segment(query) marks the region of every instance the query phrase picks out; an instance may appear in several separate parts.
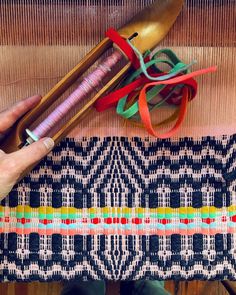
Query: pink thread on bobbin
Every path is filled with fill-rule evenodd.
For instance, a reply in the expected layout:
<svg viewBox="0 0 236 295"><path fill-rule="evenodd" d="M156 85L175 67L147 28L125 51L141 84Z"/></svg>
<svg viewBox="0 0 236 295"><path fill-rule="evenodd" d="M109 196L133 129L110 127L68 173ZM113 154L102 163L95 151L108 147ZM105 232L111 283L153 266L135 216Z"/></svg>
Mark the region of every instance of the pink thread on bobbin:
<svg viewBox="0 0 236 295"><path fill-rule="evenodd" d="M38 140L46 136L66 115L69 112L80 102L84 99L96 89L100 85L103 80L112 70L123 57L122 53L116 50L99 65L97 69L96 69L84 79L76 90L70 94L68 98L52 111L52 113L45 119L32 131L27 129L26 131L29 136L27 140L28 144Z"/></svg>

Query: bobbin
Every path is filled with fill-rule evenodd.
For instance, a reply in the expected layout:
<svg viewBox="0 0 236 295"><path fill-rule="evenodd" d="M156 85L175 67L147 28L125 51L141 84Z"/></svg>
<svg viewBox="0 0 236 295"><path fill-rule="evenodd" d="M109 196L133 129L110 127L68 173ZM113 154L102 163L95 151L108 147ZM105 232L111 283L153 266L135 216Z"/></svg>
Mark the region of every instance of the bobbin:
<svg viewBox="0 0 236 295"><path fill-rule="evenodd" d="M120 29L118 31L120 35L127 39L135 33L137 32L138 34L133 41L134 46L142 53L154 49L161 40L165 37L175 21L181 10L184 0L156 0L153 4L148 7L135 16L130 22ZM24 144L26 140L26 130L28 130L30 125L36 120L80 77L114 44L107 38L105 38L89 53L60 81L44 96L38 105L19 120L4 141L0 146L0 149L8 153L19 150ZM55 144L58 144L79 122L88 112L95 102L99 98L119 84L126 75L131 66L131 62L127 62L127 64L100 90L91 98L89 102L78 111L76 115L69 120L53 137ZM28 171L26 171L22 177L32 169L34 167L30 167Z"/></svg>

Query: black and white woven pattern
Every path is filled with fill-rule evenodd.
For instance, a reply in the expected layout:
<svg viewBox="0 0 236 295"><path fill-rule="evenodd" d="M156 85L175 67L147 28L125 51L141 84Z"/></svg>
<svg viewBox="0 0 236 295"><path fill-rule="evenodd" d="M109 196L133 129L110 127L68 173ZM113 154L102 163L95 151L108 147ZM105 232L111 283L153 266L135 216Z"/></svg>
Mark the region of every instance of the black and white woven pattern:
<svg viewBox="0 0 236 295"><path fill-rule="evenodd" d="M228 137L224 136L219 138L207 137L195 140L186 137L178 141L163 140L159 141L147 139L135 138L130 139L117 137L101 139L97 138L84 138L80 141L66 139L28 176L24 180L20 185L13 190L8 201L11 208L21 204L28 205L32 207L47 206L59 207L66 206L73 206L77 208L89 208L95 206L101 207L110 206L125 206L132 207L137 206L154 208L164 206L176 207L189 206L196 208L204 206L213 206L217 207L230 206L234 200L236 167L236 154L235 147L236 135Z"/></svg>
<svg viewBox="0 0 236 295"><path fill-rule="evenodd" d="M226 216L229 208L236 205L236 135L215 138L208 137L195 140L188 138L161 141L136 138L84 138L80 141L66 139L27 177L20 184L16 186L10 195L2 204L5 212L12 212L21 205L30 207L33 211L42 206L49 206L53 208L70 207L81 209L112 207L143 208L147 209L167 207L174 211L181 207L190 207L194 210L199 210L204 207L215 208L223 212L219 220ZM183 234L175 233L162 235L154 234L137 234L132 225L130 235L115 234L111 235L100 234L94 235L82 234L68 235L57 233L44 235L36 230L26 234L16 233L7 222L2 219L2 231L0 239L0 280L30 281L35 280L48 281L74 278L116 280L137 280L142 278L161 279L236 279L236 236L233 222L224 224L219 221L215 224L208 224L209 234L205 233L205 227L192 234ZM177 228L178 216L169 217ZM146 224L144 230L148 230L150 225ZM18 228L26 229L26 224ZM210 233L211 229L215 230L215 234ZM113 229L119 229L117 224Z"/></svg>
<svg viewBox="0 0 236 295"><path fill-rule="evenodd" d="M35 234L22 236L13 233L6 236L2 235L1 240L6 246L1 245L2 252L1 257L1 280L31 281L35 280L46 281L54 281L76 279L117 280L138 280L144 278L162 280L172 279L177 280L183 279L210 280L236 279L235 235L227 234L220 234L213 236L198 234L191 236L172 235L167 237L158 236L73 236L75 237L56 235L46 237Z"/></svg>

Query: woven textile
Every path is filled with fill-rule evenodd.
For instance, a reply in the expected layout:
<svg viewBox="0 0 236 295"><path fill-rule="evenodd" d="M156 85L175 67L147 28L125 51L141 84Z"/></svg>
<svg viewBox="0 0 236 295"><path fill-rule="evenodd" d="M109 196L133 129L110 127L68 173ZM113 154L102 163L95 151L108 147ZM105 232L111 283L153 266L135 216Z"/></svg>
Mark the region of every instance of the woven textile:
<svg viewBox="0 0 236 295"><path fill-rule="evenodd" d="M125 123L113 110L98 115L94 109L53 152L28 176L18 185L0 206L0 280L30 281L35 280L49 281L78 278L90 279L135 280L143 278L160 279L236 279L236 123L236 85L235 81L236 71L236 0L186 0L180 16L168 35L159 46L173 49L180 58L187 63L197 58L195 69L218 65L217 73L199 78L198 96L189 106L188 115L176 139L161 141L147 138L146 130ZM39 93L43 95L62 77L76 65L83 56L101 40L109 27L119 28L144 7L155 0L53 0L49 1L33 0L3 0L0 5L0 88L1 92L0 111L23 97ZM158 123L170 115L166 108L155 114L153 120ZM80 80L64 94L64 98L79 84Z"/></svg>
<svg viewBox="0 0 236 295"><path fill-rule="evenodd" d="M16 186L8 198L0 206L0 230L1 234L0 257L0 280L53 280L78 278L97 279L127 280L144 278L171 279L221 279L226 278L235 279L236 205L236 136L225 136L220 138L208 137L196 140L185 138L175 141L166 140L162 141L136 138L84 138L78 142L68 138L50 154L23 182Z"/></svg>

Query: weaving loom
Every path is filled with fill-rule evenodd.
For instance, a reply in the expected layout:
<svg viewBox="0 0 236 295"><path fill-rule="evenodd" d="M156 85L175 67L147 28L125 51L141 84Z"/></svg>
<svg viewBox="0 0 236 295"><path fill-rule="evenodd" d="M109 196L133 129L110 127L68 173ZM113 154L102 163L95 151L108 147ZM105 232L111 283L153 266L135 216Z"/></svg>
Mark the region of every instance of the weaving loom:
<svg viewBox="0 0 236 295"><path fill-rule="evenodd" d="M189 1L185 2L182 14L158 48L170 48L187 63L196 58L198 69L218 65L217 73L198 78L199 87L197 98L188 106L188 115L177 136L173 138L160 140L148 136L145 130L116 115L114 110L98 114L94 108L60 145L14 188L9 197L5 199L0 207L0 280L44 281L79 278L88 279L136 280L141 278L164 279L235 279L236 213L236 140L235 107L236 86L233 78L236 74L235 44L236 36L236 4L235 0L201 1ZM1 110L18 99L36 93L45 94L92 48L101 40L109 27L119 27L143 8L155 1L104 1L77 0L73 1L2 1L0 8L0 66ZM158 113L158 122L165 120L169 113L168 107ZM69 95L67 91L61 99ZM78 87L80 80L73 87Z"/></svg>

